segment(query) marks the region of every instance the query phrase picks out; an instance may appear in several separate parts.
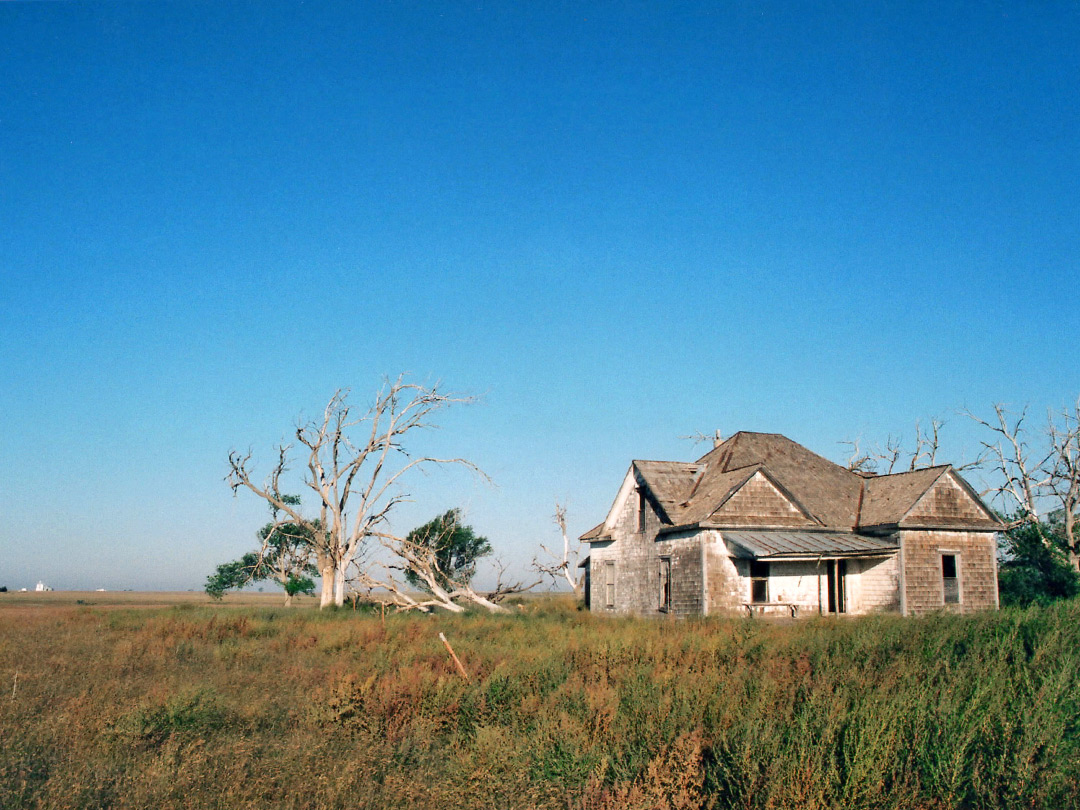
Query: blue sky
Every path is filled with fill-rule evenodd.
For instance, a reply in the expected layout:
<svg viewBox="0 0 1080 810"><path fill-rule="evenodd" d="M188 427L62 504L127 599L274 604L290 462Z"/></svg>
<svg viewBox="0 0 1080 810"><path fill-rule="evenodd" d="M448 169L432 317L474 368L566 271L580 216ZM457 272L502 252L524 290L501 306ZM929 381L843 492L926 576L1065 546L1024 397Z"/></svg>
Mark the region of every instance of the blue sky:
<svg viewBox="0 0 1080 810"><path fill-rule="evenodd" d="M1075 3L582 4L169 2L0 3L0 490L0 585L30 588L40 578L59 588L198 589L215 565L250 548L265 508L224 485L228 450L251 447L265 463L300 416L316 414L339 386L366 402L385 376L402 372L480 397L477 404L448 413L439 432L419 437L415 449L469 456L493 477L494 488L452 471L417 479L395 525L403 530L457 505L515 569L523 569L540 542L554 542L553 500L568 500L571 531L580 533L602 519L631 458L692 459L706 450L679 436L716 429L778 431L837 461L847 457L842 440L911 433L916 418L945 417L947 452L971 455L977 436L956 409L988 410L993 401L1060 407L1078 396L1076 277L1080 252L1080 10Z"/></svg>

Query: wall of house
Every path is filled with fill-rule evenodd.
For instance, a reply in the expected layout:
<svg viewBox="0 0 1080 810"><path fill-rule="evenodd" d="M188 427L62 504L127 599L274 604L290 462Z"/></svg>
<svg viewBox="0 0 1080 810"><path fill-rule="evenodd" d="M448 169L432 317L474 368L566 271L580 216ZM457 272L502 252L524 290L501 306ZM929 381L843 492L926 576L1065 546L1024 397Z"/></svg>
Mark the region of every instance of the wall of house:
<svg viewBox="0 0 1080 810"><path fill-rule="evenodd" d="M700 548L696 542L686 537L673 537L658 543L655 539L662 523L653 503L647 499L645 509L645 532L639 532L638 495L631 490L615 514L611 541L592 544L590 552L591 611L620 614L659 615L659 582L661 553L670 555L672 564L672 604L674 613L700 613L702 601L701 561ZM606 599L607 563L614 563L615 589L614 607L608 607Z"/></svg>
<svg viewBox="0 0 1080 810"><path fill-rule="evenodd" d="M899 568L896 556L867 560L847 559L846 594L846 612L853 614L900 611ZM804 614L823 612L828 599L828 560L815 561L775 561L769 563L769 602L796 603ZM709 558L710 612L745 613L744 605L751 600L749 560L718 556Z"/></svg>
<svg viewBox="0 0 1080 810"><path fill-rule="evenodd" d="M907 614L916 614L945 609L964 613L997 607L996 548L993 533L934 530L902 530L900 534L904 592L904 606ZM955 605L945 605L941 558L943 554L956 554L960 593L960 603Z"/></svg>
<svg viewBox="0 0 1080 810"><path fill-rule="evenodd" d="M862 614L880 612L900 612L899 571L898 554L882 559L848 560L848 611L854 614Z"/></svg>
<svg viewBox="0 0 1080 810"><path fill-rule="evenodd" d="M824 565L819 566L812 561L769 562L769 602L796 603L800 608L816 610L819 602L819 573L824 581L826 570ZM749 598L749 578L747 583L747 598Z"/></svg>
<svg viewBox="0 0 1080 810"><path fill-rule="evenodd" d="M736 613L743 610L742 606L749 598L749 566L744 564L744 571L740 572L735 560L730 556L719 532L713 531L701 532L704 549L706 572L706 588L708 611L710 615Z"/></svg>
<svg viewBox="0 0 1080 810"><path fill-rule="evenodd" d="M950 526L957 525L971 525L986 520L988 516L962 487L946 474L916 504L909 512L906 518L907 524L940 525Z"/></svg>
<svg viewBox="0 0 1080 810"><path fill-rule="evenodd" d="M667 556L671 561L671 606L668 612L674 615L701 615L703 608L703 593L701 539L698 533L676 535L668 535L654 542L655 565L652 578L653 588L653 609L657 610L659 603L659 583L660 557Z"/></svg>

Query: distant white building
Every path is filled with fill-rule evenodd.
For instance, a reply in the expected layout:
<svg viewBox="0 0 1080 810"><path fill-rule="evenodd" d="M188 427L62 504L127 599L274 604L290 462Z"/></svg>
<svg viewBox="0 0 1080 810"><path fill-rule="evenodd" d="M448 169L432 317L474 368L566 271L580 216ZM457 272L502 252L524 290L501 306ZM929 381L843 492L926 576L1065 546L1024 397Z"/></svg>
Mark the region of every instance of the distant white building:
<svg viewBox="0 0 1080 810"><path fill-rule="evenodd" d="M53 589L51 586L47 586L43 581L39 581L36 586L35 589L36 592L52 591Z"/></svg>

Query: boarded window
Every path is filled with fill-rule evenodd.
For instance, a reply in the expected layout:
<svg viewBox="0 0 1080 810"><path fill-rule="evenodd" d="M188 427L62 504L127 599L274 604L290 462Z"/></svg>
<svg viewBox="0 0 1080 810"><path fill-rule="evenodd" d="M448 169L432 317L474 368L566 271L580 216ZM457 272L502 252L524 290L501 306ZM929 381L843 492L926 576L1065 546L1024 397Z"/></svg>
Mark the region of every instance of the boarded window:
<svg viewBox="0 0 1080 810"><path fill-rule="evenodd" d="M669 610L671 606L671 560L668 556L660 558L659 579L659 609L663 611Z"/></svg>
<svg viewBox="0 0 1080 810"><path fill-rule="evenodd" d="M960 591L957 567L957 556L953 554L942 554L942 571L944 602L946 604L960 604Z"/></svg>
<svg viewBox="0 0 1080 810"><path fill-rule="evenodd" d="M769 601L768 585L769 565L767 562L760 562L754 559L750 565L751 587L751 601L754 603L763 603Z"/></svg>
<svg viewBox="0 0 1080 810"><path fill-rule="evenodd" d="M604 566L605 577L604 580L604 603L606 607L613 608L615 604L615 563L612 561L607 561Z"/></svg>

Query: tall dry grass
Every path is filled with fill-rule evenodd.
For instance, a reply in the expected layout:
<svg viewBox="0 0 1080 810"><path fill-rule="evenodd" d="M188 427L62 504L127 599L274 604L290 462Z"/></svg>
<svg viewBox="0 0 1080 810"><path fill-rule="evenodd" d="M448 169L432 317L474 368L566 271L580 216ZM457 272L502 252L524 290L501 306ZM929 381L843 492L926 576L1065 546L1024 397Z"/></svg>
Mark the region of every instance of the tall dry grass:
<svg viewBox="0 0 1080 810"><path fill-rule="evenodd" d="M0 603L0 808L446 808L979 808L1080 807L1080 604L966 617L818 619L782 624L743 620L659 621L599 619L554 602L531 606L527 616L390 616L218 607L102 611L91 607L9 611ZM472 677L463 682L438 638L444 631Z"/></svg>

